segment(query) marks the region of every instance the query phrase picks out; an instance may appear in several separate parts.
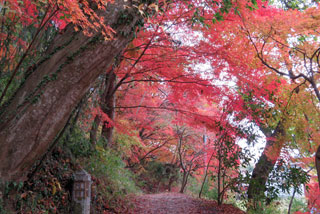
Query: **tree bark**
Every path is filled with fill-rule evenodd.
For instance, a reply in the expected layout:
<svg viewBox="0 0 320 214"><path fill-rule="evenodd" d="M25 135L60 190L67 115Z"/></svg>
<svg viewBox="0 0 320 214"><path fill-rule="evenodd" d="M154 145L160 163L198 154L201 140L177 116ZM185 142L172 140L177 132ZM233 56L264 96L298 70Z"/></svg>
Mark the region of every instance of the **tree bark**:
<svg viewBox="0 0 320 214"><path fill-rule="evenodd" d="M116 84L116 75L114 72L114 68L112 68L106 76L105 85L105 91L102 98L101 108L104 113L113 121L114 121L115 117L115 111L116 97L114 91ZM108 145L111 145L112 141L113 129L113 125L108 122L109 121L104 121L103 123L101 135L106 139ZM107 146L106 144L105 147Z"/></svg>
<svg viewBox="0 0 320 214"><path fill-rule="evenodd" d="M267 141L266 145L263 152L254 168L251 178L247 193L248 193L248 198L249 202L248 205L248 209L255 209L255 201L264 198L264 193L266 189L266 184L269 175L273 169L276 162L280 155L282 144L279 139L280 137L285 135L284 129L281 121L280 121L274 131L271 135Z"/></svg>
<svg viewBox="0 0 320 214"><path fill-rule="evenodd" d="M315 158L315 163L317 172L319 187L320 189L320 146L319 146L316 153Z"/></svg>
<svg viewBox="0 0 320 214"><path fill-rule="evenodd" d="M101 116L98 114L97 114L94 119L94 121L91 128L90 133L90 141L92 148L93 149L94 149L97 142L97 133L101 120Z"/></svg>
<svg viewBox="0 0 320 214"><path fill-rule="evenodd" d="M208 175L208 171L210 164L211 161L214 155L214 153L212 153L206 167L205 171L205 175L201 185L201 188L199 194L199 198L201 198L201 197L205 183Z"/></svg>
<svg viewBox="0 0 320 214"><path fill-rule="evenodd" d="M119 0L113 4L109 4L106 11L97 11L100 15L104 16L107 25L111 26L116 32L115 39L105 41L100 33L96 33L90 38L86 36L80 31L75 31L72 24L68 25L64 32L57 35L42 61L37 64L32 72L27 78L15 94L0 110L0 178L3 180L22 180L25 174L37 159L46 152L56 136L66 123L69 115L97 77L110 66L114 58L125 48L132 38L135 26L141 17L134 8L129 1ZM126 20L124 24L119 24L120 16L124 13L130 13L130 19ZM125 4L128 8L124 9ZM120 23L124 23L122 19Z"/></svg>
<svg viewBox="0 0 320 214"><path fill-rule="evenodd" d="M288 214L291 214L291 209L295 195L296 191L296 188L295 187L291 198L290 201L288 208Z"/></svg>
<svg viewBox="0 0 320 214"><path fill-rule="evenodd" d="M183 177L181 187L179 193L184 193L185 188L187 184L189 175L190 175L190 171L188 170L189 171L184 171L183 173Z"/></svg>

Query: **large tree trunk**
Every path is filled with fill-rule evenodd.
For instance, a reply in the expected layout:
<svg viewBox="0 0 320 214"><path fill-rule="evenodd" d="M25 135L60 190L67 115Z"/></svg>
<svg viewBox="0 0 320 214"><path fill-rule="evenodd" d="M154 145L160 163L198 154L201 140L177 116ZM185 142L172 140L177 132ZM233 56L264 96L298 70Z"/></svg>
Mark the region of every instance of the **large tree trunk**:
<svg viewBox="0 0 320 214"><path fill-rule="evenodd" d="M281 149L283 145L280 138L285 135L284 129L281 120L276 128L267 141L263 152L254 168L251 178L248 190L248 198L249 202L248 205L248 209L255 209L255 203L260 199L264 198L264 193L266 189L266 184L269 175L273 169L276 162L280 155Z"/></svg>
<svg viewBox="0 0 320 214"><path fill-rule="evenodd" d="M76 32L73 25L69 25L62 34L57 35L43 60L39 62L32 73L25 81L11 100L0 109L0 178L3 180L20 180L35 161L37 159L44 154L57 134L65 124L69 115L83 96L95 79L110 66L114 58L125 48L132 38L132 34L135 26L140 17L130 4L131 1L117 0L114 4L108 5L107 11L99 11L100 15L103 15L108 25L112 27L117 33L114 40L105 41L101 34L96 33L90 38L86 36L80 31ZM121 20L122 26L119 23L120 16L124 15L124 10L132 15L127 15L128 20ZM129 6L130 9L124 9L125 5Z"/></svg>
<svg viewBox="0 0 320 214"><path fill-rule="evenodd" d="M115 110L116 98L115 93L116 79L116 75L114 72L114 68L112 68L112 70L107 74L105 84L105 91L102 98L101 105L102 110L113 122L115 118ZM109 124L108 120L103 122L103 123L101 135L106 139L108 145L110 146L112 142L113 128L113 124Z"/></svg>

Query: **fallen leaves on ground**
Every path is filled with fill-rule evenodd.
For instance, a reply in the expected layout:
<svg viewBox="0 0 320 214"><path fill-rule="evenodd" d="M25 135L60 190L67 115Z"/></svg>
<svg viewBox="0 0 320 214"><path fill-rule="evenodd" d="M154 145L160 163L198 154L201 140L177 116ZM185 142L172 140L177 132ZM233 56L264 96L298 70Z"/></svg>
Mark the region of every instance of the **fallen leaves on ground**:
<svg viewBox="0 0 320 214"><path fill-rule="evenodd" d="M133 214L245 214L245 212L237 208L232 205L225 204L218 206L217 202L204 199L194 198L188 195L177 193L160 193L158 194L148 194L136 196L130 196L130 205L123 211L120 213Z"/></svg>

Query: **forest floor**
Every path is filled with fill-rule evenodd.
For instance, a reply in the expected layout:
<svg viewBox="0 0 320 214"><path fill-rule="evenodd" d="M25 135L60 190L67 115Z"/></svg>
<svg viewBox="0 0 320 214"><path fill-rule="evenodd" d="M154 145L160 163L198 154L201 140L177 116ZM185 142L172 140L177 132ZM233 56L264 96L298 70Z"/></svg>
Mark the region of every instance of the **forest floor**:
<svg viewBox="0 0 320 214"><path fill-rule="evenodd" d="M246 213L231 205L225 204L218 206L216 201L212 201L204 199L194 198L188 195L177 193L161 193L157 194L150 194L135 196L131 199L130 198L131 203L130 207L123 213L134 214L242 214Z"/></svg>

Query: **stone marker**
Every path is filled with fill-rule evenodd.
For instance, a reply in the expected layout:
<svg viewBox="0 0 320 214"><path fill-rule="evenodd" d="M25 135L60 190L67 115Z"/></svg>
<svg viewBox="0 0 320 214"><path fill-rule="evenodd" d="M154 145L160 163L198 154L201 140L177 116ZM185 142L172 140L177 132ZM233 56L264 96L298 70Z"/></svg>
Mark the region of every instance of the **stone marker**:
<svg viewBox="0 0 320 214"><path fill-rule="evenodd" d="M84 170L83 169L74 173L74 180L72 196L73 200L73 213L76 214L90 214L90 210L91 192L91 183L92 183L90 174L89 174Z"/></svg>

